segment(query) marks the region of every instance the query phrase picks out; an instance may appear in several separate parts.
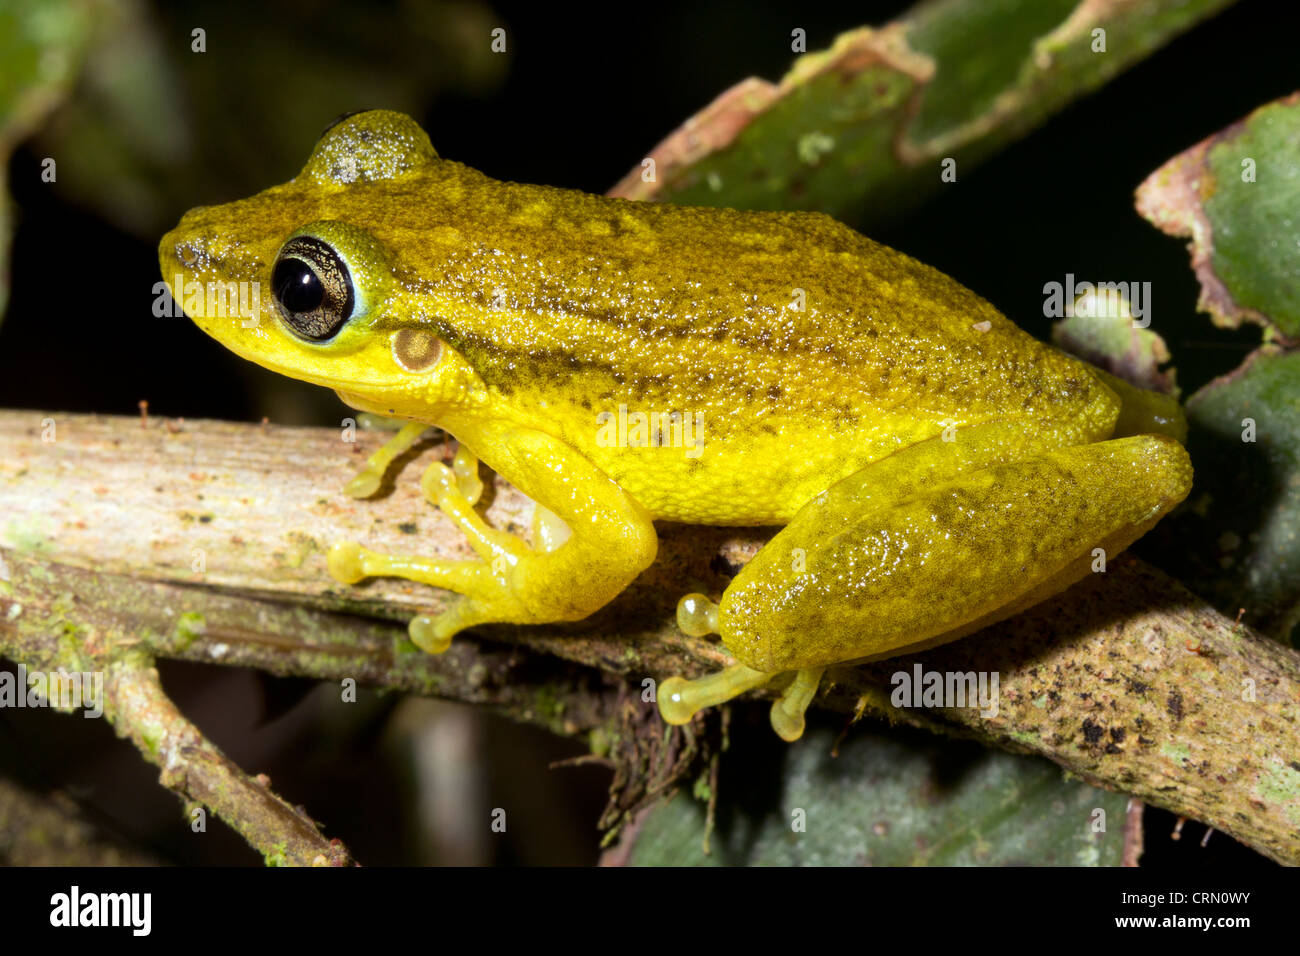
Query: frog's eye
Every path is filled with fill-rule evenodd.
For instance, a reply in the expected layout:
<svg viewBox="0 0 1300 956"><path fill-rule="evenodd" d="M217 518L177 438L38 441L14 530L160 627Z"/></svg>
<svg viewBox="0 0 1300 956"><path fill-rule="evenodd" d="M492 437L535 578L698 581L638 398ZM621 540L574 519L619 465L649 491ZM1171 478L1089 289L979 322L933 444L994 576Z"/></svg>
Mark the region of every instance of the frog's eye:
<svg viewBox="0 0 1300 956"><path fill-rule="evenodd" d="M272 272L272 289L275 300L285 321L296 334L311 341L322 341L331 337L352 315L355 305L355 297L351 275L341 256L329 244L311 236L300 236L289 240L281 249Z"/></svg>

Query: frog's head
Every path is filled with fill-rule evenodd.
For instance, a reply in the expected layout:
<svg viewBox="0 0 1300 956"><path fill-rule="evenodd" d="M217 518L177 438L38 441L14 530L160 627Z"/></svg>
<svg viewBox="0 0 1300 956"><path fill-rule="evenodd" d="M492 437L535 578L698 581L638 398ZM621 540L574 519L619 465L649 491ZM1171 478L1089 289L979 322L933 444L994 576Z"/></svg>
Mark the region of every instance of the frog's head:
<svg viewBox="0 0 1300 956"><path fill-rule="evenodd" d="M160 241L160 268L174 298L199 327L238 354L282 374L333 388L349 403L370 410L425 419L464 395L474 380L472 369L436 335L436 320L422 315L422 301L394 278L396 245L412 239L407 209L418 202L423 179L442 164L424 131L407 115L379 109L345 116L324 132L302 172L290 182L241 201L193 209Z"/></svg>

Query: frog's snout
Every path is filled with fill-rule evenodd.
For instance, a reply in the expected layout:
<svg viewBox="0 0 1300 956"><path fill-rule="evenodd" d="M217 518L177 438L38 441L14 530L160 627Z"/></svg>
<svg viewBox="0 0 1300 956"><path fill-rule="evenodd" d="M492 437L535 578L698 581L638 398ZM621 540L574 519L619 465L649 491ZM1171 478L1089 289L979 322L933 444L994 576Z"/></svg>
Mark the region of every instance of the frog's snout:
<svg viewBox="0 0 1300 956"><path fill-rule="evenodd" d="M165 258L166 262L179 266L185 270L190 271L198 269L202 263L208 259L206 244L200 240L183 238L172 232L165 238L161 246L160 257Z"/></svg>
<svg viewBox="0 0 1300 956"><path fill-rule="evenodd" d="M209 207L196 207L185 214L178 225L163 236L159 245L159 259L165 276L170 277L176 266L186 271L193 272L212 265L212 257L210 253L208 240L201 229L195 228L196 223Z"/></svg>
<svg viewBox="0 0 1300 956"><path fill-rule="evenodd" d="M171 283L182 278L184 273L192 270L197 264L199 251L179 228L166 233L159 242L158 253L160 270L165 280Z"/></svg>
<svg viewBox="0 0 1300 956"><path fill-rule="evenodd" d="M254 280L255 260L241 244L226 243L203 229L186 226L192 217L202 209L196 209L187 214L175 228L163 236L159 244L159 263L163 278L170 284L183 286L196 281L205 285L210 282L227 283Z"/></svg>
<svg viewBox="0 0 1300 956"><path fill-rule="evenodd" d="M202 206L187 213L178 225L161 238L158 249L160 274L176 303L183 303L184 313L206 331L232 347L243 330L232 331L227 327L232 320L237 323L250 322L242 328L255 328L257 318L263 310L261 290L244 250L238 245L225 244L205 226L205 221L199 217L206 208Z"/></svg>

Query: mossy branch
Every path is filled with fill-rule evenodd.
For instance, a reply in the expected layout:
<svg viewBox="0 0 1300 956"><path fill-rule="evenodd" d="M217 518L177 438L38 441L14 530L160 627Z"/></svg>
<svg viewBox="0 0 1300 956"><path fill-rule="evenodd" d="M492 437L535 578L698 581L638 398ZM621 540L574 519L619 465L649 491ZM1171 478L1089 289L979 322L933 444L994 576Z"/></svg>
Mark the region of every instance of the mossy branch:
<svg viewBox="0 0 1300 956"><path fill-rule="evenodd" d="M664 525L660 561L610 607L574 628L485 628L435 659L407 644L402 623L415 610L437 610L446 595L393 580L346 588L327 578L323 553L334 539L358 539L377 549L461 557L470 553L456 530L421 499L409 459L376 500L354 503L338 491L383 436L340 430L163 421L0 411L0 549L0 652L31 667L102 668L111 676L108 709L118 728L156 760L158 714L191 744L168 751L187 799L204 801L271 857L289 833L304 846L292 861L316 863L326 844L298 812L284 806L268 827L242 823L259 803L274 810L275 798L246 785L225 804L215 780L238 780L160 695L151 668L154 657L185 658L333 680L345 679L484 704L567 735L586 733L628 786L617 807L625 813L674 783L706 745L701 725L666 734L640 692L644 678L710 673L728 660L719 645L682 636L671 621L675 599L689 589L717 592L771 532ZM1300 864L1300 655L1232 622L1160 571L1123 557L1057 598L970 638L920 655L832 671L818 706L852 715L870 714L1049 758L1092 784L1123 792L1216 827L1279 861ZM920 662L929 670L998 672L1001 691L997 714L984 718L974 709L900 709L890 705L891 676ZM522 534L532 504L498 480L486 508L490 521ZM409 457L449 453L440 441L429 439Z"/></svg>

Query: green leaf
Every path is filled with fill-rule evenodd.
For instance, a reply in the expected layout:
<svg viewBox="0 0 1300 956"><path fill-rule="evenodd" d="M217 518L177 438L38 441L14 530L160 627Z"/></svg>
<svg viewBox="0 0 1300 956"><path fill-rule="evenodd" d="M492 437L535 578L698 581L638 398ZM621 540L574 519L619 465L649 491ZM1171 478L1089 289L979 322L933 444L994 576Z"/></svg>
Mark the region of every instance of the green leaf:
<svg viewBox="0 0 1300 956"><path fill-rule="evenodd" d="M1157 531L1157 539L1167 544L1165 566L1227 613L1243 609L1243 621L1284 641L1300 621L1300 353L1268 344L1250 355L1240 368L1206 385L1188 401L1189 449L1198 474L1189 507ZM1192 265L1201 285L1200 306L1219 326L1236 327L1249 320L1265 328L1265 338L1293 344L1300 335L1300 99L1300 92L1266 105L1167 162L1143 183L1137 193L1138 210L1170 235L1190 236Z"/></svg>
<svg viewBox="0 0 1300 956"><path fill-rule="evenodd" d="M1126 798L1065 779L1060 769L1045 760L996 752L903 729L877 730L858 725L833 758L834 732L814 729L787 750L783 769L767 753L741 764L730 754L722 761L718 826L711 838L711 855L702 853L706 807L683 792L651 811L636 830L629 863L640 865L1117 865L1123 856ZM779 772L779 779L769 779L767 771ZM1104 821L1104 832L1093 831Z"/></svg>
<svg viewBox="0 0 1300 956"><path fill-rule="evenodd" d="M1055 323L1052 328L1051 340L1054 345L1142 388L1176 395L1175 369L1161 367L1170 360L1170 354L1163 338L1151 328L1138 327L1132 315L1128 301L1121 297L1114 312L1094 309L1095 314L1074 314Z"/></svg>

